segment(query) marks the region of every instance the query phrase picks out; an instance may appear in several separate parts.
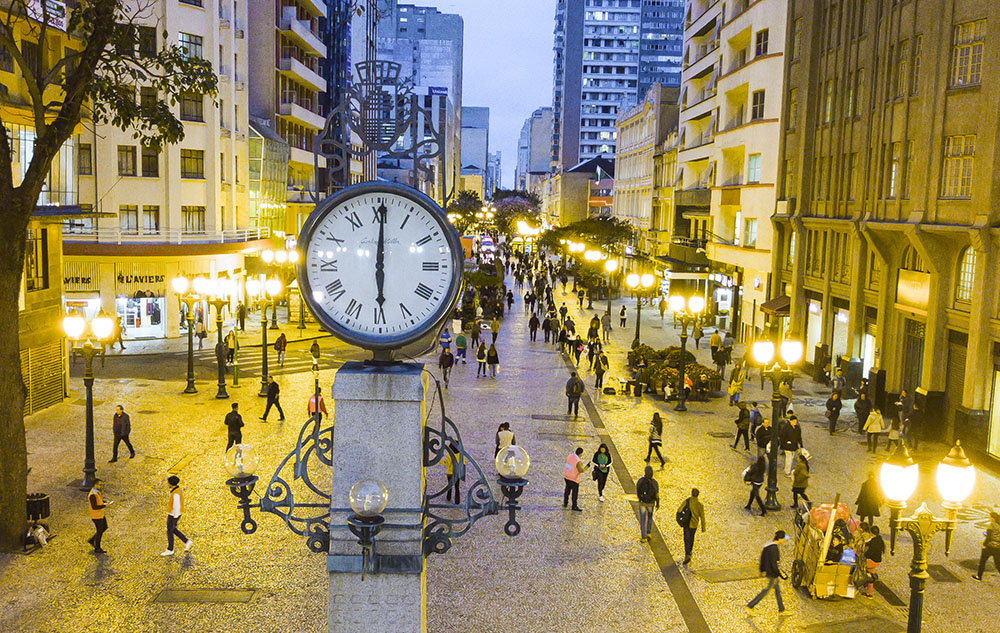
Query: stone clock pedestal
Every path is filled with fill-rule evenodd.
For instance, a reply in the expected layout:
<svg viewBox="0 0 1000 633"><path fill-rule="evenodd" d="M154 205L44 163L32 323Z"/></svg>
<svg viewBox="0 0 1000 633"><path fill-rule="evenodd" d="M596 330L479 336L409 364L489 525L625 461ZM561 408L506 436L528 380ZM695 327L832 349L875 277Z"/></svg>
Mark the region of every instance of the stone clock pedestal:
<svg viewBox="0 0 1000 633"><path fill-rule="evenodd" d="M330 547L326 566L330 575L328 613L330 633L426 633L426 574L422 550L424 481L423 455L426 384L422 376L423 365L418 363L372 364L348 362L337 372L333 390L335 400L330 531ZM388 489L388 505L384 513L385 523L372 548L372 568L365 572L363 582L361 549L356 538L347 528L347 519L352 513L348 501L349 490L357 481L366 478L380 480Z"/></svg>

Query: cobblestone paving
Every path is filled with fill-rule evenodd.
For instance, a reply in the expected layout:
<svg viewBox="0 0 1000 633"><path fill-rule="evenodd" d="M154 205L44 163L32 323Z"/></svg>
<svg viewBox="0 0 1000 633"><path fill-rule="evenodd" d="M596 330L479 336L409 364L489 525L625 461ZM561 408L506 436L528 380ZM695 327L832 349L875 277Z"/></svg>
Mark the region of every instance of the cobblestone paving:
<svg viewBox="0 0 1000 633"><path fill-rule="evenodd" d="M268 476L295 441L313 385L309 373L279 376L287 422L259 422L263 406L252 380L230 390L234 400L215 400L208 388L193 396L181 396L182 382L143 378L99 379L95 387L99 476L105 479L110 529L104 538L108 556L94 557L83 541L92 532L83 493L68 485L81 476L83 405L79 378L68 401L28 419L29 490L51 494L53 543L34 555L0 555L0 632L163 631L326 631L327 580L322 557L312 554L276 517L261 514L257 534L243 536L221 464L226 432L221 421L231 402L239 402L247 425L243 436L261 453L261 475ZM444 401L468 448L490 478L494 431L507 420L533 459L518 538L504 536L501 517L484 518L445 555L428 558L428 622L431 633L508 631L519 621L527 632L602 630L639 633L688 630L649 547L639 543L635 515L614 475L601 504L592 481L584 475L580 514L562 510L562 461L579 444L588 459L600 440L590 419L564 420L566 366L553 347L529 342L519 301L501 327L499 343L501 374L495 379L475 378L475 364L456 367ZM742 606L762 585L744 571L755 566L759 549L776 528L791 529L790 510L751 517L742 510L745 489L738 475L748 462L744 454L730 449L733 416L723 399L693 404L685 415L657 399L597 395L592 388L593 377L583 374L602 420L633 478L640 475L648 421L654 410L664 415L666 469L658 473L663 504L655 519L675 560L683 545L672 514L692 485L702 489L709 531L698 536L693 564L680 570L712 632L792 631L839 623L838 631L861 631L863 624L883 617L887 632L905 621L905 612L879 597L832 602L812 600L785 587L787 616L779 618L769 600L749 615ZM982 585L971 581L970 561L978 559L982 514L999 497L996 477L982 472L966 519L957 532L951 558L945 560L939 536L929 560L953 573L961 582L930 582L926 597L924 631L949 631L958 620L967 633L996 630L998 578L990 574ZM838 491L851 503L866 470L876 464L853 434L830 436L818 425L822 391L803 378L796 385L806 444L814 456L810 494L814 500L831 500ZM196 543L191 553L163 559L166 476L175 465L187 463L179 471L189 505L180 526ZM157 602L163 589L253 589L250 602L217 604ZM136 459L109 464L111 414L119 402L131 412ZM889 589L906 600L910 539L901 535L895 558L887 558L879 572ZM644 309L643 339L659 347L676 339L676 332ZM616 329L611 349L612 376L623 375L624 352L634 331ZM938 461L946 447L930 445L920 451L920 459ZM915 498L936 499L930 471ZM710 582L715 571L735 569L740 581ZM779 500L788 504L788 481L779 476ZM327 395L335 371L325 369L320 376ZM769 399L758 385L748 388L747 398ZM786 568L791 563L791 546L781 550ZM444 472L431 471L429 481L441 481Z"/></svg>

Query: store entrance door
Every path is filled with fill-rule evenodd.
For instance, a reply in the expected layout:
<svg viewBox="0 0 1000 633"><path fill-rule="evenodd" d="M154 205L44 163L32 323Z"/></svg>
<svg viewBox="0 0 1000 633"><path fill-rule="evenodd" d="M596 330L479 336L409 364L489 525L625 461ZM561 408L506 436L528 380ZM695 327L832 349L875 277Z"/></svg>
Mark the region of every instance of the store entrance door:
<svg viewBox="0 0 1000 633"><path fill-rule="evenodd" d="M119 297L116 301L117 314L122 320L124 331L122 336L126 339L164 338L166 334L165 313L165 299L153 297L133 298Z"/></svg>

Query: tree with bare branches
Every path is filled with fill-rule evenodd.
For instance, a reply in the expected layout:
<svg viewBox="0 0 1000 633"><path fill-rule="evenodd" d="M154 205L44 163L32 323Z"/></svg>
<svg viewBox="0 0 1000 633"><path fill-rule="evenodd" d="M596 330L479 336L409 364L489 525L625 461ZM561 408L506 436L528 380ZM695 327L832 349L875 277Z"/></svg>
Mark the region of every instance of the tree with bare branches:
<svg viewBox="0 0 1000 633"><path fill-rule="evenodd" d="M4 247L0 252L0 329L0 539L1 549L20 548L26 527L27 459L23 411L25 394L20 367L18 332L19 296L24 266L26 229L54 160L63 144L77 131L82 119L131 131L141 145L156 148L182 140L185 129L175 113L182 93L215 96L217 78L210 62L196 56L181 46L167 44L168 34L162 33L161 45L150 48L142 37L158 25L154 0L82 0L65 15L56 14L62 5L44 0L0 0L0 48L13 63L18 81L22 80L27 93L20 106L7 90L0 93L0 239ZM2 113L23 109L33 124L35 137L29 164L14 174L10 138ZM158 98L138 100L139 87L155 88ZM37 49L27 52L24 41L37 42ZM67 49L53 44L69 38Z"/></svg>

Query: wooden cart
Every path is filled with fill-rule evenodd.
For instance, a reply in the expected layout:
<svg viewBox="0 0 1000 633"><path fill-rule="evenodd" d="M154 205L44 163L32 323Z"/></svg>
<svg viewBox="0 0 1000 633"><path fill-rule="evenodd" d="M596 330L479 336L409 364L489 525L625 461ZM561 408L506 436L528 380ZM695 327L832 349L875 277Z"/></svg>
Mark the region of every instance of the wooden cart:
<svg viewBox="0 0 1000 633"><path fill-rule="evenodd" d="M846 598L854 598L857 579L855 572L856 565L850 562L827 563L826 559L833 536L839 499L837 494L831 518L827 522L826 530L822 531L812 524L809 510L797 513L794 520L795 540L795 555L791 572L792 587L805 587L812 597L822 599L837 597Z"/></svg>

